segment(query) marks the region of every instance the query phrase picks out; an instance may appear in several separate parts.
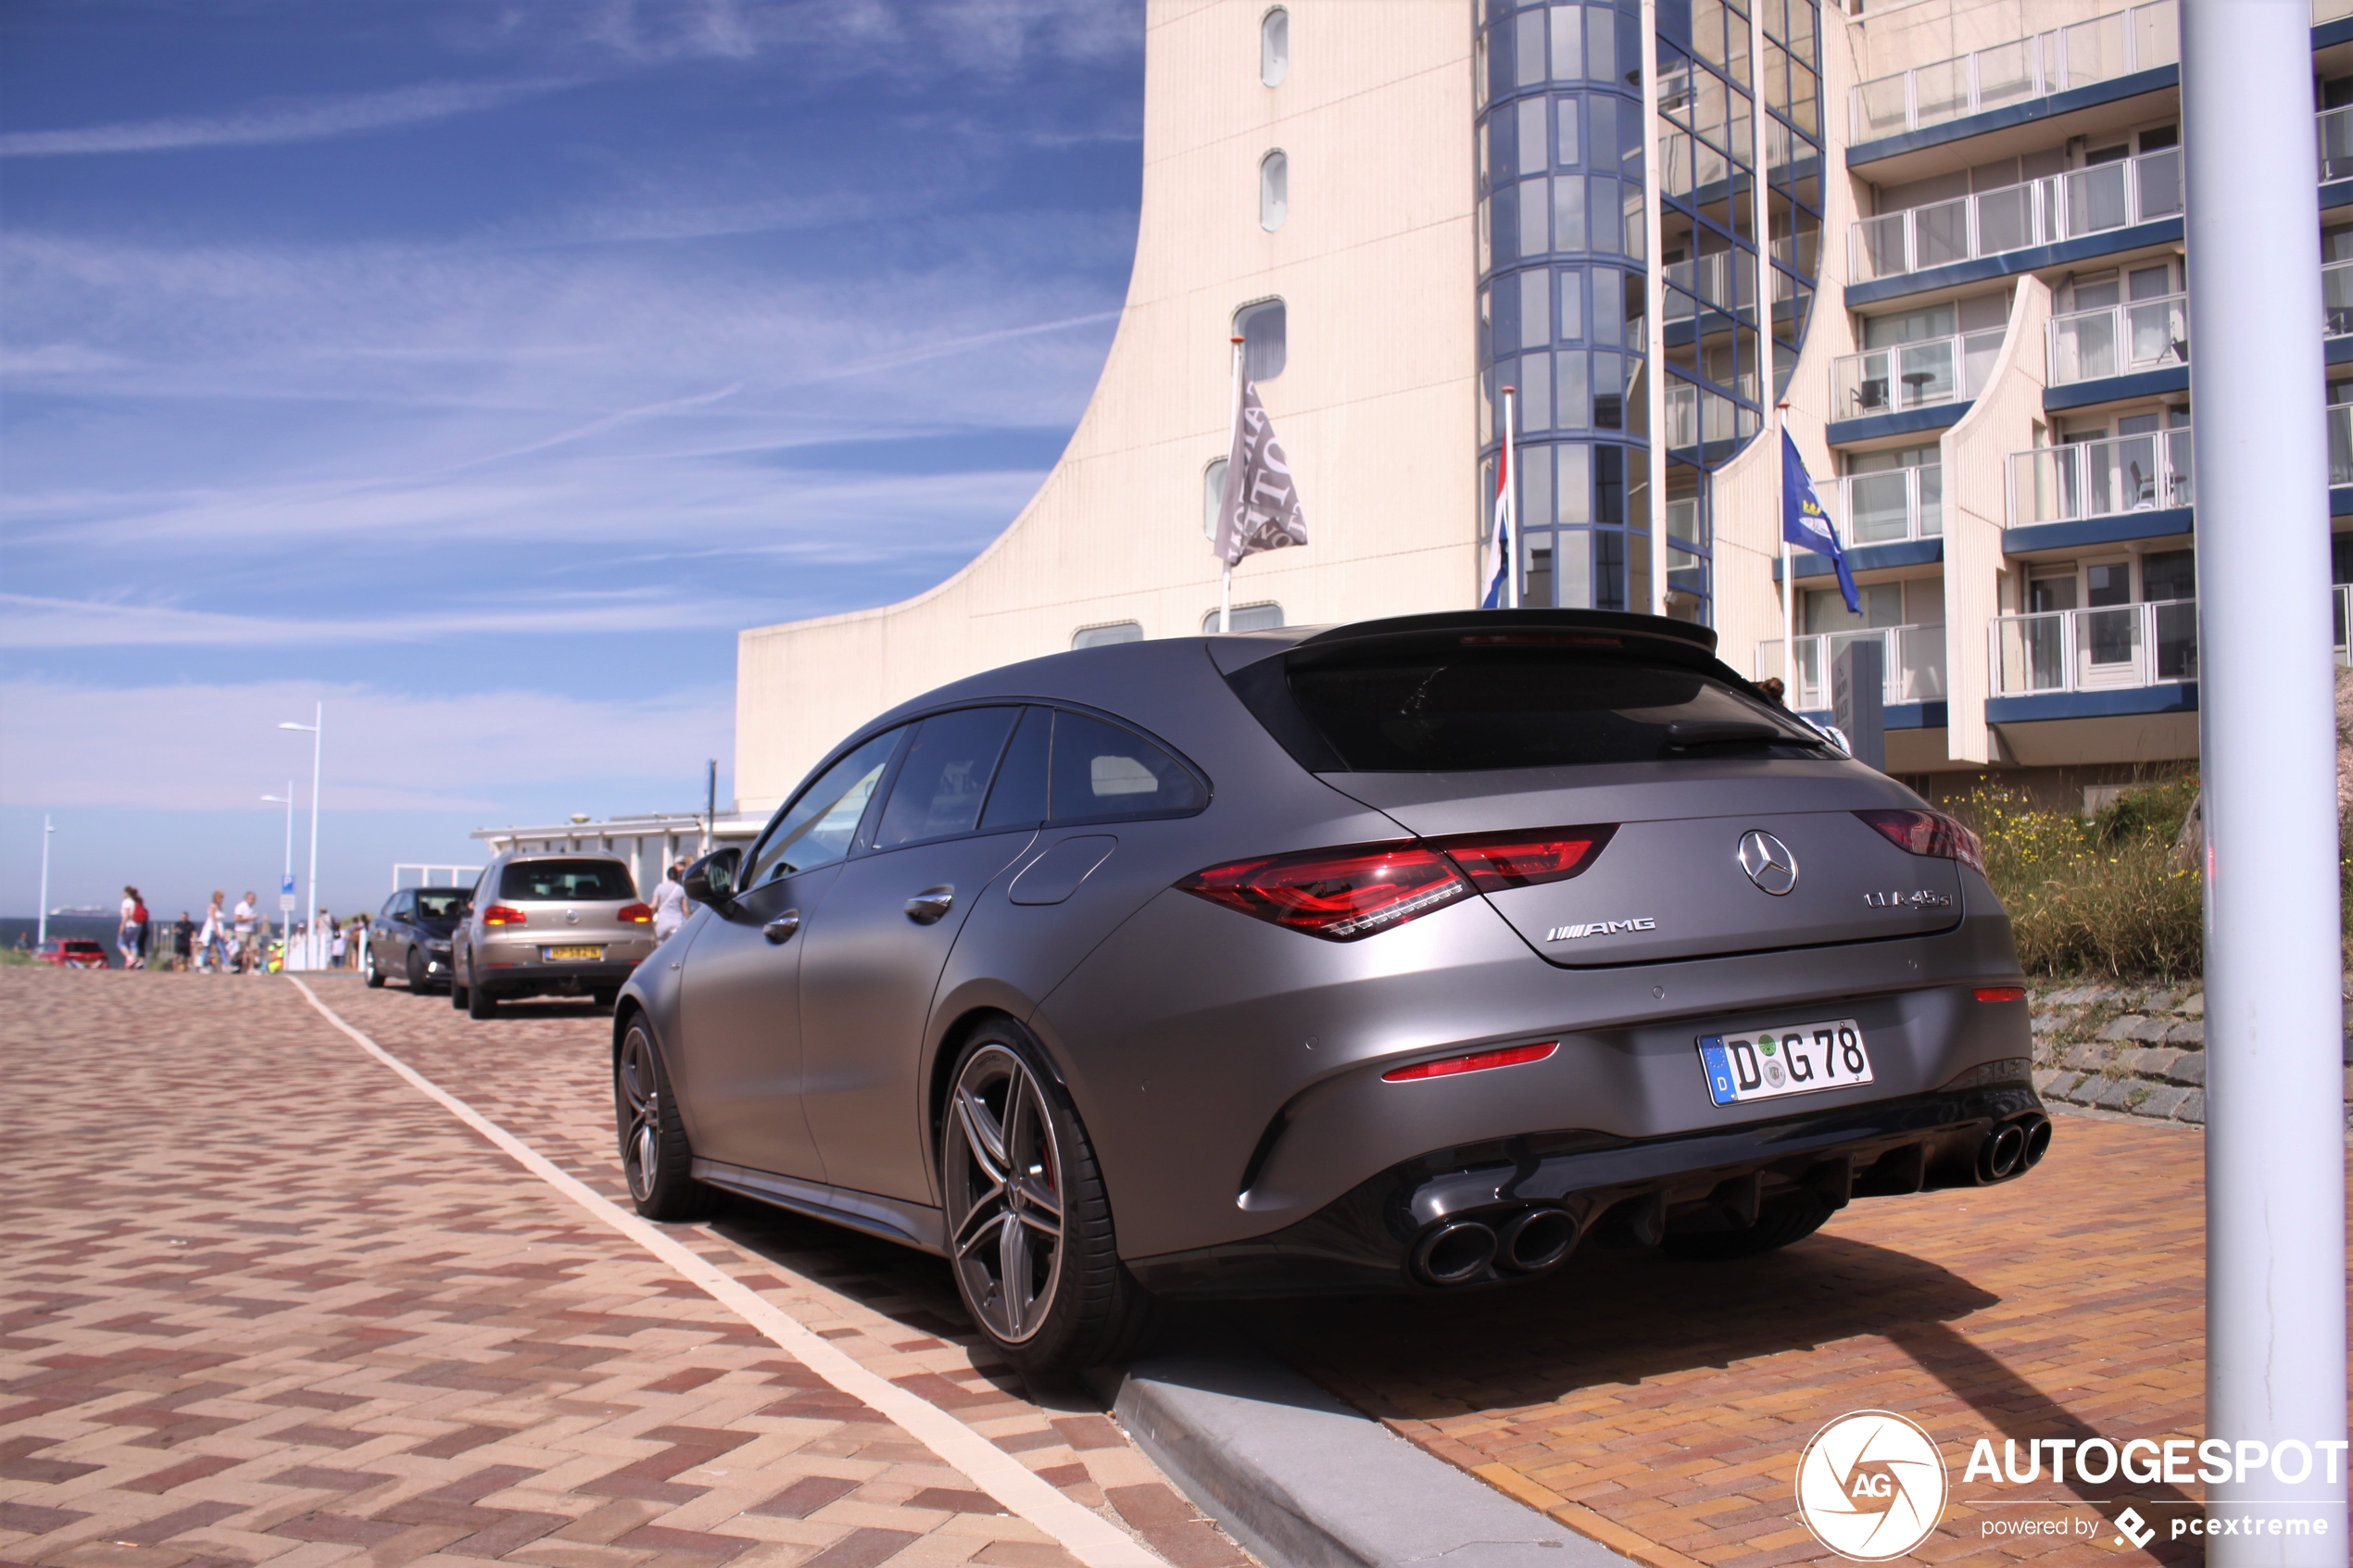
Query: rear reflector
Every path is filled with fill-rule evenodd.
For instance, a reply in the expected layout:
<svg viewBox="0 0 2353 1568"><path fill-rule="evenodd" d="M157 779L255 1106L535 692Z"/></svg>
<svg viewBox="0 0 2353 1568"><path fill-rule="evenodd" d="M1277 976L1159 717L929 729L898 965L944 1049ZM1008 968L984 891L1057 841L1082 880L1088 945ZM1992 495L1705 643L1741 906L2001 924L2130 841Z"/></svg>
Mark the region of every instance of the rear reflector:
<svg viewBox="0 0 2353 1568"><path fill-rule="evenodd" d="M1181 890L1280 926L1327 940L1353 941L1385 930L1471 895L1471 886L1445 857L1419 844L1408 844L1320 850L1241 860L1200 871L1175 884Z"/></svg>
<svg viewBox="0 0 2353 1568"><path fill-rule="evenodd" d="M1982 1003L1997 1003L2024 1001L2027 990L2021 986L1975 987L1974 996L1976 1000Z"/></svg>
<svg viewBox="0 0 2353 1568"><path fill-rule="evenodd" d="M623 908L618 913L617 920L623 923L650 923L654 914L650 907L642 903L633 903Z"/></svg>
<svg viewBox="0 0 2353 1568"><path fill-rule="evenodd" d="M1953 859L1986 874L1979 836L1961 823L1942 813L1925 809L1857 810L1855 814L1905 851L1917 856Z"/></svg>
<svg viewBox="0 0 2353 1568"><path fill-rule="evenodd" d="M523 911L508 906L495 904L484 910L482 918L485 926L521 925L527 924L527 918Z"/></svg>
<svg viewBox="0 0 2353 1568"><path fill-rule="evenodd" d="M1616 824L1541 830L1505 834L1471 834L1435 841L1474 885L1483 893L1566 880L1577 876L1594 861L1616 831Z"/></svg>
<svg viewBox="0 0 2353 1568"><path fill-rule="evenodd" d="M1398 1083L1441 1077L1542 1060L1557 1052L1557 1041L1456 1056L1394 1069L1382 1073L1383 1082Z"/></svg>

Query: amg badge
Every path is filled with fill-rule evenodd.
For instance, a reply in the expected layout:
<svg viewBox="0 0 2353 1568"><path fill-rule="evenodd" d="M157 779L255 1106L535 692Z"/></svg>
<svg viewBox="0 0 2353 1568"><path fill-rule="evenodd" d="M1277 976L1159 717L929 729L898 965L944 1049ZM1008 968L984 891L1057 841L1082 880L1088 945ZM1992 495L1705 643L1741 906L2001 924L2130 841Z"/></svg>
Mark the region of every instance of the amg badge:
<svg viewBox="0 0 2353 1568"><path fill-rule="evenodd" d="M1868 907L1890 909L1910 908L1915 909L1949 907L1953 901L1949 895L1931 890L1919 890L1906 895L1899 890L1867 893L1865 898Z"/></svg>
<svg viewBox="0 0 2353 1568"><path fill-rule="evenodd" d="M1650 931L1655 928L1655 919L1652 917L1636 917L1631 919L1572 924L1549 928L1545 939L1549 942L1610 935L1630 931Z"/></svg>

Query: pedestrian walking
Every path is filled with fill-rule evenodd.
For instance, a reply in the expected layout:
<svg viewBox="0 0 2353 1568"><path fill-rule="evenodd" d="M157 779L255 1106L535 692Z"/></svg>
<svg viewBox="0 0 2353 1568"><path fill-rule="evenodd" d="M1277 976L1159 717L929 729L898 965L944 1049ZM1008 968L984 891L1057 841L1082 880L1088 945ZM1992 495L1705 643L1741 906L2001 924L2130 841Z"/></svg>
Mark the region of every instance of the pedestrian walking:
<svg viewBox="0 0 2353 1568"><path fill-rule="evenodd" d="M341 922L331 917L329 921L330 941L330 968L339 971L346 967L346 939Z"/></svg>
<svg viewBox="0 0 2353 1568"><path fill-rule="evenodd" d="M152 922L151 915L142 897L133 891L134 960L127 967L146 968L152 948Z"/></svg>
<svg viewBox="0 0 2353 1568"><path fill-rule="evenodd" d="M657 943L664 941L686 922L687 902L682 882L686 864L682 860L673 864L653 894L653 930Z"/></svg>
<svg viewBox="0 0 2353 1568"><path fill-rule="evenodd" d="M173 927L170 935L173 969L184 972L193 967L195 925L188 912L183 910Z"/></svg>
<svg viewBox="0 0 2353 1568"><path fill-rule="evenodd" d="M138 891L134 886L126 884L120 904L117 940L118 950L123 959L123 968L130 969L140 967L138 951L139 938L138 923L141 909Z"/></svg>
<svg viewBox="0 0 2353 1568"><path fill-rule="evenodd" d="M199 939L201 966L213 972L226 972L228 925L223 910L224 891L216 890L212 895Z"/></svg>
<svg viewBox="0 0 2353 1568"><path fill-rule="evenodd" d="M256 901L258 894L249 889L234 908L232 917L232 930L236 950L237 973L254 972L258 956L257 939L258 914Z"/></svg>

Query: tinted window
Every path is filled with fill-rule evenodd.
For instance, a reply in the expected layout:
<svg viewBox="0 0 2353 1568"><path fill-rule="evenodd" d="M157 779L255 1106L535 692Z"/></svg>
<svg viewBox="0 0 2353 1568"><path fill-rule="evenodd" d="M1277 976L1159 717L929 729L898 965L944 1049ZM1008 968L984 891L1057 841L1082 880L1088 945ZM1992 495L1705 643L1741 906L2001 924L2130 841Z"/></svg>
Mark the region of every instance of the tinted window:
<svg viewBox="0 0 2353 1568"><path fill-rule="evenodd" d="M997 773L982 821L984 831L1033 825L1045 820L1048 812L1049 760L1053 724L1053 710L1042 708L1026 709Z"/></svg>
<svg viewBox="0 0 2353 1568"><path fill-rule="evenodd" d="M1529 768L1743 754L1822 756L1818 738L1792 717L1738 691L1715 674L1635 655L1521 647L1402 651L1393 657L1290 669L1288 679L1292 700L1348 770L1368 771L1424 771ZM1712 741L1701 725L1712 724L1769 725L1765 745L1721 730ZM1693 727L1670 735L1674 724Z"/></svg>
<svg viewBox="0 0 2353 1568"><path fill-rule="evenodd" d="M1022 709L1009 707L961 710L926 719L917 727L885 808L875 843L878 848L973 832L976 828L990 778Z"/></svg>
<svg viewBox="0 0 2353 1568"><path fill-rule="evenodd" d="M416 911L420 918L431 920L455 920L467 912L471 904L471 895L459 890L421 892L415 895Z"/></svg>
<svg viewBox="0 0 2353 1568"><path fill-rule="evenodd" d="M626 867L616 861L583 859L531 860L510 863L501 875L499 897L530 901L628 901L637 897Z"/></svg>
<svg viewBox="0 0 2353 1568"><path fill-rule="evenodd" d="M904 730L894 730L869 741L832 766L780 815L764 834L739 885L746 888L838 860L847 854L872 796Z"/></svg>
<svg viewBox="0 0 2353 1568"><path fill-rule="evenodd" d="M1206 804L1206 795L1192 774L1163 750L1126 730L1086 716L1064 711L1056 714L1051 766L1051 818L1056 821L1159 814L1195 809Z"/></svg>

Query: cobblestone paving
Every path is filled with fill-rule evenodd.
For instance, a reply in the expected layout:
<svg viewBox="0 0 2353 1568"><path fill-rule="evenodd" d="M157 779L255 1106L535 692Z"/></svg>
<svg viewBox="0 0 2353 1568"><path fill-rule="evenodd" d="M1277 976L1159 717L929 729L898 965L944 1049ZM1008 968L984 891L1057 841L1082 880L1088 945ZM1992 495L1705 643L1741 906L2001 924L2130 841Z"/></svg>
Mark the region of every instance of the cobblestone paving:
<svg viewBox="0 0 2353 1568"><path fill-rule="evenodd" d="M5 1201L8 1263L0 1288L0 1556L70 1568L512 1562L545 1568L849 1568L959 1562L1065 1568L1076 1560L877 1413L839 1393L692 1286L519 1168L333 1030L285 980L0 970L0 1043L21 1089ZM731 1236L676 1226L675 1234L871 1367L958 1415L1079 1501L1129 1525L1180 1568L1230 1568L1248 1560L1193 1511L1097 1409L975 1364L919 1260L840 1248L830 1234L763 1219ZM330 979L319 988L353 1023L608 1195L618 1194L603 1075L608 1022L581 1009L510 1009L511 1018L472 1024L440 1001Z"/></svg>

